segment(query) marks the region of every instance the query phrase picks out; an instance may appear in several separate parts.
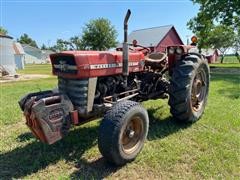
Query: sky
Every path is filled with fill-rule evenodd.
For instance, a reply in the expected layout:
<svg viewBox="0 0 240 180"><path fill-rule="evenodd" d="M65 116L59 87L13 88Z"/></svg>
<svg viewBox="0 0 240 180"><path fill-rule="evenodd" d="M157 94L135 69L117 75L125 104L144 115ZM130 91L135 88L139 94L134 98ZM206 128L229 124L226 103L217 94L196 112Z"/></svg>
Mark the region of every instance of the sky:
<svg viewBox="0 0 240 180"><path fill-rule="evenodd" d="M198 13L199 5L194 4L189 0L121 0L88 0L41 0L0 0L0 25L7 29L10 36L14 37L15 39L20 37L23 33L27 33L30 37L36 41L39 46L43 44L50 46L54 45L58 37L66 40L75 35L81 35L82 29L89 20L101 17L108 18L116 29L118 33L117 41L122 42L123 40L123 20L127 9L131 9L132 13L129 22L129 33L134 30L159 26L168 25L174 25L177 31L185 44L187 40L187 36L193 36L192 32L187 27L187 22Z"/></svg>

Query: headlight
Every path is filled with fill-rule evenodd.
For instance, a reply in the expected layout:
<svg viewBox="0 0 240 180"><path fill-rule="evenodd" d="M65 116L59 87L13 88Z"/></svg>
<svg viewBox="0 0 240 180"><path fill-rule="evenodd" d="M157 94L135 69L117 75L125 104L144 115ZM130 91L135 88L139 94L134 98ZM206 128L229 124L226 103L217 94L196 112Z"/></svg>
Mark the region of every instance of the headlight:
<svg viewBox="0 0 240 180"><path fill-rule="evenodd" d="M176 53L178 54L182 54L183 53L183 49L179 47L176 48Z"/></svg>
<svg viewBox="0 0 240 180"><path fill-rule="evenodd" d="M173 47L169 47L168 52L170 54L174 54L175 52L175 48Z"/></svg>

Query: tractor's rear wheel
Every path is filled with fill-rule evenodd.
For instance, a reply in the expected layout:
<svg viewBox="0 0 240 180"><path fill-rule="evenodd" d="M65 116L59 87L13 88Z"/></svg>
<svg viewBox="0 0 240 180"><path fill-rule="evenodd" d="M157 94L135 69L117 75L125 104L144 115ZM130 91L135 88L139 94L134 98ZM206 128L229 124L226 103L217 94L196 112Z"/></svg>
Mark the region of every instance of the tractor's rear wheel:
<svg viewBox="0 0 240 180"><path fill-rule="evenodd" d="M189 55L183 59L177 62L177 63L173 70L173 74L170 81L170 85L169 92L170 96L169 101L170 109L171 113L176 120L186 122L194 122L198 120L202 115L204 111L206 104L208 95L209 87L209 67L206 60L195 55Z"/></svg>
<svg viewBox="0 0 240 180"><path fill-rule="evenodd" d="M142 148L148 132L149 120L147 111L138 103L131 101L122 101L113 106L113 108L106 113L101 123L99 132L98 145L99 149L101 153L108 161L117 165L122 165L133 160L138 154Z"/></svg>

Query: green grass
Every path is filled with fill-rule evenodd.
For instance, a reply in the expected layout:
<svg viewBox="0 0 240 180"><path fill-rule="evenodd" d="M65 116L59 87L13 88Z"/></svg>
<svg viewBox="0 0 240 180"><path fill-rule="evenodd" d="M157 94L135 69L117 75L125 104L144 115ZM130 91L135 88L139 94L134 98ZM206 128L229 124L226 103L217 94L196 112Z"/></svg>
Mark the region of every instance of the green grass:
<svg viewBox="0 0 240 180"><path fill-rule="evenodd" d="M224 57L223 63L239 63L239 62L236 56L230 56L228 55ZM221 57L220 59L219 57L218 61L220 62Z"/></svg>
<svg viewBox="0 0 240 180"><path fill-rule="evenodd" d="M49 64L27 64L26 66L25 64L25 69L22 70L18 70L17 73L22 74L42 74L51 75L52 73L51 69L51 65Z"/></svg>
<svg viewBox="0 0 240 180"><path fill-rule="evenodd" d="M236 57L237 56L225 56L224 61L223 59L223 63L222 64L220 60L221 58L219 57L217 62L212 64L209 64L211 68L212 67L217 67L224 68L222 67L235 68L240 68L240 64Z"/></svg>
<svg viewBox="0 0 240 180"><path fill-rule="evenodd" d="M0 175L1 179L23 178L30 179L101 179L105 178L114 179L200 179L239 179L240 174L240 74L228 73L230 68L224 68L225 71L215 72L211 74L211 83L208 104L205 112L201 120L194 124L181 124L174 122L169 112L169 108L167 104L167 100L151 100L143 103L149 112L150 120L150 127L148 137L142 152L138 156L135 161L119 168L107 164L98 151L97 144L97 140L98 128L100 121L94 121L89 123L72 129L66 138L52 145L46 145L36 140L29 131L22 116L17 103L20 97L28 92L35 91L40 87L43 89L53 88L56 84L56 80L53 78L1 84L0 133Z"/></svg>
<svg viewBox="0 0 240 180"><path fill-rule="evenodd" d="M240 63L221 63L223 64L219 63L212 63L214 64L210 64L209 63L210 67L214 67L227 68L240 68Z"/></svg>
<svg viewBox="0 0 240 180"><path fill-rule="evenodd" d="M212 64L209 64L211 68L212 67L221 67L236 68L240 68L240 64L236 57L237 56L225 56L223 63L220 63L220 61L221 57L219 57L217 62Z"/></svg>
<svg viewBox="0 0 240 180"><path fill-rule="evenodd" d="M22 115L18 105L18 100L24 95L30 92L34 92L42 90L51 89L55 88L57 85L56 77L50 77L52 78L43 79L39 79L24 81L13 82L1 84L0 85L1 86L0 93L1 94L0 101L1 106L0 107L0 124L11 124L16 122L21 119Z"/></svg>

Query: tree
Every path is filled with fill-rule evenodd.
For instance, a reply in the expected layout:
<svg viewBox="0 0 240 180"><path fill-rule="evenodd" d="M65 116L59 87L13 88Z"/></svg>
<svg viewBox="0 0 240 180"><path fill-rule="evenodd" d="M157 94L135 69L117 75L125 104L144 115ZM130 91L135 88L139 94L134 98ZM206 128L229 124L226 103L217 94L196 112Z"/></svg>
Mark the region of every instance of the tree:
<svg viewBox="0 0 240 180"><path fill-rule="evenodd" d="M200 12L197 17L195 17L188 22L187 24L189 28L190 29L191 29L194 34L198 37L198 45L199 49L205 48L206 49L210 48L209 39L208 41L209 36L209 32L213 29L214 26L211 19L210 21L207 16L204 13Z"/></svg>
<svg viewBox="0 0 240 180"><path fill-rule="evenodd" d="M85 48L80 37L78 36L74 36L70 38L70 45L71 49L76 50L84 50Z"/></svg>
<svg viewBox="0 0 240 180"><path fill-rule="evenodd" d="M3 35L7 35L8 33L8 31L4 28L1 26L0 27L0 34Z"/></svg>
<svg viewBox="0 0 240 180"><path fill-rule="evenodd" d="M199 46L200 48L204 48L209 47L208 34L215 26L215 24L219 25L220 24L228 26L231 26L234 30L235 32L240 26L240 4L239 0L231 0L233 1L225 0L213 0L209 1L205 0L192 0L194 4L195 3L196 3L200 5L199 12L196 16L191 19L187 24L190 30L191 29L199 38Z"/></svg>
<svg viewBox="0 0 240 180"><path fill-rule="evenodd" d="M42 50L47 50L48 49L46 45L44 44L42 44L41 49Z"/></svg>
<svg viewBox="0 0 240 180"><path fill-rule="evenodd" d="M88 23L87 23L83 29L82 42L82 46L88 48L86 49L99 50L106 50L112 47L115 47L117 43L116 39L117 35L117 32L108 19L101 18L97 18L99 19L92 20Z"/></svg>
<svg viewBox="0 0 240 180"><path fill-rule="evenodd" d="M34 47L38 48L36 41L35 41L26 34L24 33L25 34L21 35L19 39L17 39L18 42L22 44L26 44L31 46Z"/></svg>
<svg viewBox="0 0 240 180"><path fill-rule="evenodd" d="M204 0L192 0L194 4L195 3L196 3L200 5L199 11L200 11L196 17L191 20L193 20L199 22L200 22L202 14L203 16L204 14L206 18L212 22L216 21L224 25L231 26L238 26L240 22L240 1L238 0L230 0L232 1L226 0L210 0L212 1Z"/></svg>
<svg viewBox="0 0 240 180"><path fill-rule="evenodd" d="M69 49L69 47L70 43L68 41L61 39L57 39L56 43L57 44L50 48L50 49L54 51L65 51Z"/></svg>
<svg viewBox="0 0 240 180"><path fill-rule="evenodd" d="M235 52L235 55L239 62L240 64L240 54L239 56L240 48L240 27L237 32L236 34L235 32L235 39L233 48Z"/></svg>
<svg viewBox="0 0 240 180"><path fill-rule="evenodd" d="M208 37L208 43L212 48L220 50L221 54L222 54L221 63L223 63L223 61L226 51L231 47L233 47L235 39L235 35L234 30L231 26L221 25L217 25L219 26L215 26L211 32L209 32Z"/></svg>

